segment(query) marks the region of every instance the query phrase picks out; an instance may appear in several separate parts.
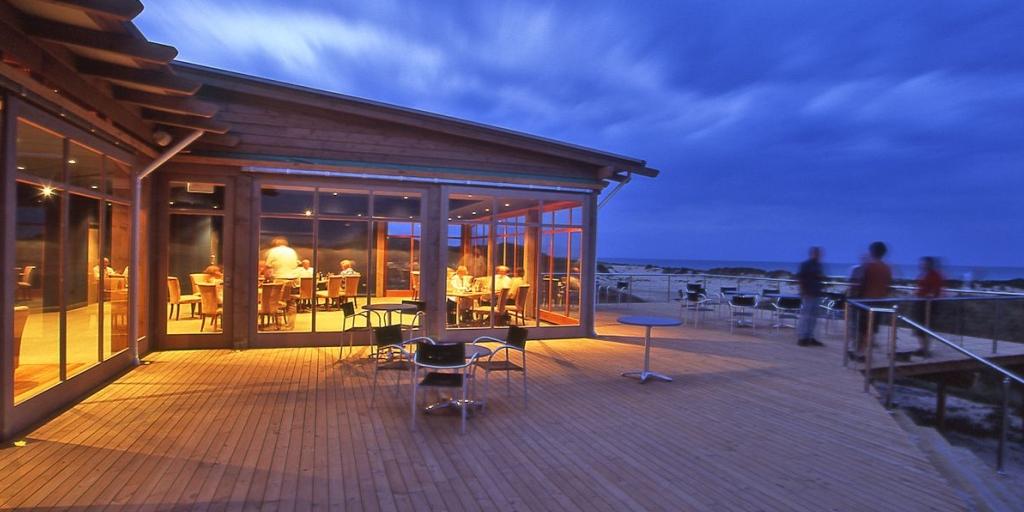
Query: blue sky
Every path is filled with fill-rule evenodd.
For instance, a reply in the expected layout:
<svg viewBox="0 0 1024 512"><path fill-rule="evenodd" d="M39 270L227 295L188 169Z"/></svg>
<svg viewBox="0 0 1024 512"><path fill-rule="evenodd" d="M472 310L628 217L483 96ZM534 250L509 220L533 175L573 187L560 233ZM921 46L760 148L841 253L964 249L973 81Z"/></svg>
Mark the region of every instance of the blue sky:
<svg viewBox="0 0 1024 512"><path fill-rule="evenodd" d="M809 244L823 245L830 261L854 261L872 239L889 241L895 261L909 262L924 254L940 255L950 264L1024 266L1024 1L847 1L501 2L495 1L249 2L178 0L148 3L136 23L149 39L177 46L183 60L446 114L643 158L664 172L657 180L636 178L601 211L599 250L601 256L788 261L802 258Z"/></svg>

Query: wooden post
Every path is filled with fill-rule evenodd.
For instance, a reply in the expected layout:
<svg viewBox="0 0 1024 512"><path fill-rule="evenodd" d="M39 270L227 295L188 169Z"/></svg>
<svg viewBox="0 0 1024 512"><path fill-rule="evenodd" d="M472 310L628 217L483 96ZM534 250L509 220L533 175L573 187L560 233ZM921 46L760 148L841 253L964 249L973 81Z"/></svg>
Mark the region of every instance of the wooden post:
<svg viewBox="0 0 1024 512"><path fill-rule="evenodd" d="M3 404L0 408L0 438L6 439L13 432L9 422L13 410L14 386L13 341L13 307L15 303L14 290L14 274L6 269L15 267L16 187L14 176L16 145L15 131L17 125L16 108L9 95L4 95L3 100L3 109L0 113L3 117L0 134L0 143L2 147L0 154L0 200L2 201L4 214L0 224L0 234L5 242L0 247L0 266L5 270L0 277L0 372L0 400Z"/></svg>
<svg viewBox="0 0 1024 512"><path fill-rule="evenodd" d="M946 399L946 381L944 377L941 377L937 384L936 407L936 427L940 432L944 431L945 427Z"/></svg>

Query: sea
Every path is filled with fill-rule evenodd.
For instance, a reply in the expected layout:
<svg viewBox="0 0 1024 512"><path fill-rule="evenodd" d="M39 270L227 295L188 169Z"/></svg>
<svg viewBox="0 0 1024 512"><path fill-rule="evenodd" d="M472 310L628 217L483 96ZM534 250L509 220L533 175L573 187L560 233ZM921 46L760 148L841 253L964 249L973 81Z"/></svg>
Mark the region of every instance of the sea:
<svg viewBox="0 0 1024 512"><path fill-rule="evenodd" d="M698 270L708 270L714 268L753 268L767 271L782 270L790 272L797 272L800 262L753 261L731 260L695 260L599 257L598 261L610 264L616 263L636 265L650 265L659 267L686 268ZM970 279L976 281L1003 281L1015 279L1024 279L1024 267L967 266L955 265L942 266L941 270L948 279ZM917 264L890 263L895 279L914 279L920 272ZM851 262L847 263L824 262L823 266L826 275L833 277L848 277L855 264Z"/></svg>

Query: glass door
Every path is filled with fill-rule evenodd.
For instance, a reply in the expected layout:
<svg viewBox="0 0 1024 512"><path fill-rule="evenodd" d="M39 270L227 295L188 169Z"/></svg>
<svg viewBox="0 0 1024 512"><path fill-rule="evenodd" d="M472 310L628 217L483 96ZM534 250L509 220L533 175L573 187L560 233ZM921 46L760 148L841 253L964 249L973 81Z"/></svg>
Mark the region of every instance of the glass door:
<svg viewBox="0 0 1024 512"><path fill-rule="evenodd" d="M164 178L161 190L163 203L162 228L159 250L155 251L158 261L160 287L164 290L165 308L157 308L157 314L163 313L157 328L161 348L201 348L230 346L233 269L226 263L230 262L232 214L230 206L229 184L226 180L188 179L173 176Z"/></svg>

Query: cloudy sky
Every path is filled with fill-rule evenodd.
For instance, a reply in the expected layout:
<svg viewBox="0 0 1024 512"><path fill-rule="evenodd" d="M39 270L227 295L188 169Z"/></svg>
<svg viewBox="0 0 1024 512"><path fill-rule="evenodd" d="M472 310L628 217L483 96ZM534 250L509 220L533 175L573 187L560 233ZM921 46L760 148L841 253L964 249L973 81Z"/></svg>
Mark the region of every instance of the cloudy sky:
<svg viewBox="0 0 1024 512"><path fill-rule="evenodd" d="M636 178L601 211L599 250L601 256L790 261L802 258L808 245L822 245L831 261L853 262L872 239L889 241L895 261L910 262L925 254L942 255L949 264L1024 266L1024 2L1011 1L742 1L608 2L599 0L543 2L373 0L362 2L170 0L149 2L136 23L149 39L174 45L184 60L450 115L643 158L664 172L657 180Z"/></svg>

